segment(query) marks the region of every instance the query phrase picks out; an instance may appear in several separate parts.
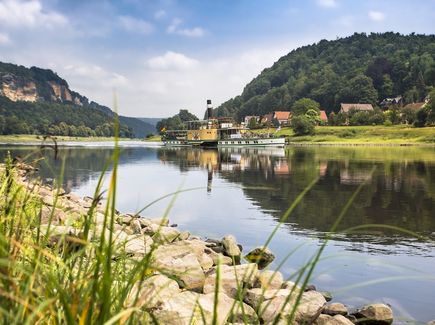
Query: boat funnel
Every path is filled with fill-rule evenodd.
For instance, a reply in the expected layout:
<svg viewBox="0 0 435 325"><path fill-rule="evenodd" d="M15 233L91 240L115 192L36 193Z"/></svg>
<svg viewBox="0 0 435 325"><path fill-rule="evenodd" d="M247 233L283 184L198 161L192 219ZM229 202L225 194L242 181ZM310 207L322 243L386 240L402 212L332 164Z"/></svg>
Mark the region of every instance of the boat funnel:
<svg viewBox="0 0 435 325"><path fill-rule="evenodd" d="M212 104L210 99L207 99L207 117L208 119L212 119L213 117L213 111Z"/></svg>

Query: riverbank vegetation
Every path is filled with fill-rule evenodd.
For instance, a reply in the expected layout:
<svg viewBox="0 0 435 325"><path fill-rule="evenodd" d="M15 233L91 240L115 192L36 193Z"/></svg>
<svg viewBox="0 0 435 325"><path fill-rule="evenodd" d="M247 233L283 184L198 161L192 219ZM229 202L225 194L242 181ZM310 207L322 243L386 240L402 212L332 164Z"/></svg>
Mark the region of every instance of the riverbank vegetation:
<svg viewBox="0 0 435 325"><path fill-rule="evenodd" d="M254 134L259 133L269 133L275 136L286 136L288 143L309 143L326 144L330 143L335 144L368 144L387 145L410 144L435 144L435 127L417 128L403 125L389 126L316 126L314 135L297 136L290 127L281 128L280 131L274 128L254 130Z"/></svg>

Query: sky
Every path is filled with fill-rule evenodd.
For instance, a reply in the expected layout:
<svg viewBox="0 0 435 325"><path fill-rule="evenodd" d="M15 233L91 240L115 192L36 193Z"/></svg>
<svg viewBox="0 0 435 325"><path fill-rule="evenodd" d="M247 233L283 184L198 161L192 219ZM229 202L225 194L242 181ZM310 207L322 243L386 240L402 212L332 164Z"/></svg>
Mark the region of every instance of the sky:
<svg viewBox="0 0 435 325"><path fill-rule="evenodd" d="M69 82L70 88L95 101L113 108L116 93L118 112L123 115L137 117L166 117L174 115L181 109L187 109L200 117L204 114L207 99L211 99L214 107L241 93L245 85L282 56L301 46L315 43L323 39L331 40L351 35L355 32L386 32L435 34L435 0L307 0L303 1L281 0L57 0L0 0L0 61L52 69Z"/></svg>

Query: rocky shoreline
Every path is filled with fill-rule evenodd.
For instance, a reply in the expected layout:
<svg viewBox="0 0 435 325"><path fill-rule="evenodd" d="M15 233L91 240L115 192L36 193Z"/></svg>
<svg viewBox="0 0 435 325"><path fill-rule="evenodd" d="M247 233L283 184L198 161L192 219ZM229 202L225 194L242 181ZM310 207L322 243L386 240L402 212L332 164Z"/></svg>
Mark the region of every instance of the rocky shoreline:
<svg viewBox="0 0 435 325"><path fill-rule="evenodd" d="M116 252L120 256L126 256L137 261L149 257L153 272L134 284L125 302L125 308L133 307L147 310L157 324L279 324L351 325L355 323L387 325L393 323L393 313L390 307L384 304L370 304L355 310L349 310L343 303L331 302L330 294L319 292L312 284L302 288L294 282L285 280L280 272L266 269L275 257L268 248L258 247L242 257L242 247L231 234L219 240L203 239L188 232L177 229L177 225L171 225L167 218L148 218L134 214L116 213L112 232L104 228L105 220L105 208L101 202L97 203L90 197L81 198L73 193L66 193L62 190L57 191L49 186L30 180L28 173L33 171L32 167L18 163L18 183L30 190L42 204L40 215L41 227L49 236L47 243L53 247L60 245L67 245L74 249L74 245L80 245L81 229L76 225L92 206L95 210L92 240L98 241L103 235L107 238L111 235Z"/></svg>

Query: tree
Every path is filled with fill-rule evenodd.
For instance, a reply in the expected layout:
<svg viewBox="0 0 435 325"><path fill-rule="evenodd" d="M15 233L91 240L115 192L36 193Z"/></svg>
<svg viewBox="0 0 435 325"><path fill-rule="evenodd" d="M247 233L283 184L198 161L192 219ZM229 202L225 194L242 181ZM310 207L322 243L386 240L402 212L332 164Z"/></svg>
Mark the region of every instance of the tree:
<svg viewBox="0 0 435 325"><path fill-rule="evenodd" d="M311 99L307 98L301 98L294 103L292 107L292 112L294 116L306 114L309 110L313 110L318 113L317 114L317 116L320 112L320 104L317 102Z"/></svg>
<svg viewBox="0 0 435 325"><path fill-rule="evenodd" d="M416 121L416 111L410 108L403 108L400 113L400 117L401 123L411 125Z"/></svg>
<svg viewBox="0 0 435 325"><path fill-rule="evenodd" d="M414 123L414 126L419 127L423 127L426 125L428 114L427 110L424 108L422 108L418 110L416 114L416 119Z"/></svg>
<svg viewBox="0 0 435 325"><path fill-rule="evenodd" d="M317 111L313 109L309 109L304 115L316 125L319 125L322 121L320 117L319 111Z"/></svg>
<svg viewBox="0 0 435 325"><path fill-rule="evenodd" d="M362 103L368 103L375 104L378 99L378 92L374 87L371 78L364 75L360 74L350 80L347 86L344 87L340 92L341 102Z"/></svg>
<svg viewBox="0 0 435 325"><path fill-rule="evenodd" d="M429 102L428 102L426 107L427 109L427 123L433 125L431 124L435 124L435 89L434 89L430 92L429 97Z"/></svg>
<svg viewBox="0 0 435 325"><path fill-rule="evenodd" d="M253 129L258 128L258 124L256 119L257 118L253 117L249 119L248 127L249 129Z"/></svg>
<svg viewBox="0 0 435 325"><path fill-rule="evenodd" d="M299 115L301 116L296 116L292 118L292 124L291 126L293 130L296 135L307 135L314 134L315 132L315 124L310 118L305 115Z"/></svg>

